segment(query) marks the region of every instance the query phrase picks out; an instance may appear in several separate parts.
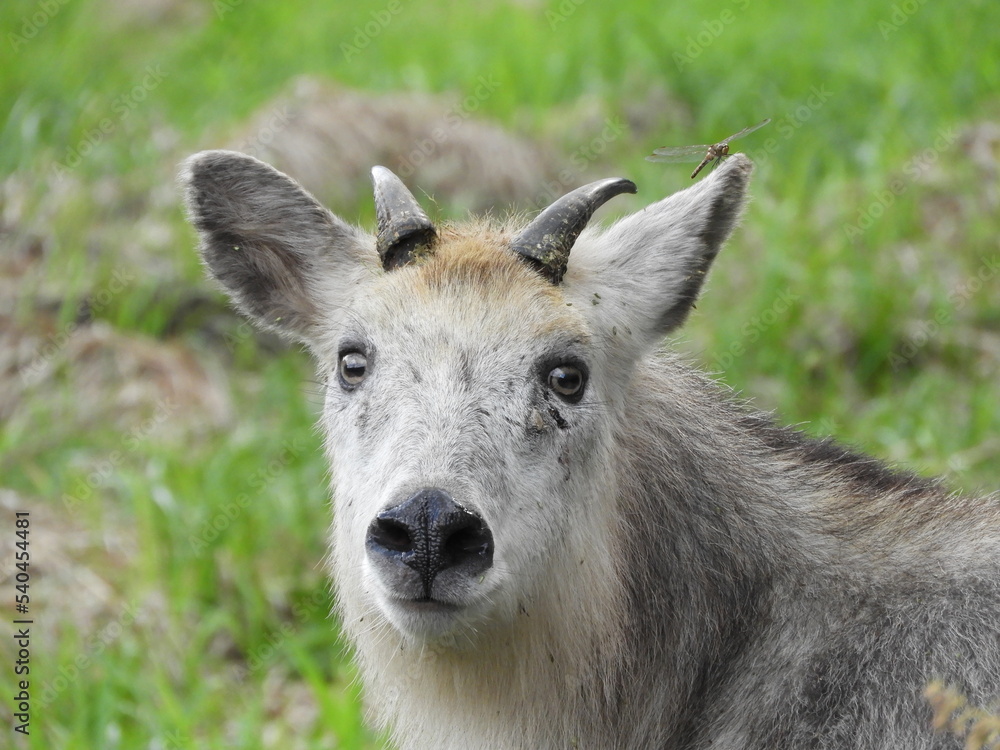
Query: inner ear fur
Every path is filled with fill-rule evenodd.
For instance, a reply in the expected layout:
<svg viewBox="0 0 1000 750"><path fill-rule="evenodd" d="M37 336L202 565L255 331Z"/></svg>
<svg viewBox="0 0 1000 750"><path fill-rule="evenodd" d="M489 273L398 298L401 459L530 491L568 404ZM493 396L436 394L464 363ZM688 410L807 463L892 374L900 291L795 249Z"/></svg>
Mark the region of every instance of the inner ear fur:
<svg viewBox="0 0 1000 750"><path fill-rule="evenodd" d="M375 263L374 240L337 217L288 176L250 156L229 151L207 151L194 155L183 163L180 176L189 219L200 235L200 254L211 275L222 285L239 309L260 325L308 343L315 335L325 304L339 302L329 299L331 291L347 294L365 265Z"/></svg>
<svg viewBox="0 0 1000 750"><path fill-rule="evenodd" d="M571 255L565 282L566 294L582 306L596 327L638 355L644 349L653 346L683 323L697 299L714 259L738 222L745 204L748 184L753 168L752 162L741 153L730 157L708 178L622 219L603 232L597 230L585 233Z"/></svg>

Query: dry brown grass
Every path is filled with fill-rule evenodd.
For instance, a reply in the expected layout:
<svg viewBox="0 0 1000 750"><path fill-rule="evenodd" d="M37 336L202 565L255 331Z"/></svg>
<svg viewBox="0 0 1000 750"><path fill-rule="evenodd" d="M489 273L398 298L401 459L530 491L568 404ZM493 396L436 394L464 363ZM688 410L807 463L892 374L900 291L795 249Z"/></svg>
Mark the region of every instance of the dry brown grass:
<svg viewBox="0 0 1000 750"><path fill-rule="evenodd" d="M504 210L510 206L530 204L544 183L555 178L559 170L549 148L508 131L476 113L489 97L488 81L479 90L483 97L470 96L464 99L405 92L374 94L350 89L314 77L302 76L291 81L285 91L258 109L245 127L225 145L260 158L294 177L336 212L349 214L357 210L358 186L367 182L371 165L380 164L398 173L412 188L447 199L449 205L471 211Z"/></svg>
<svg viewBox="0 0 1000 750"><path fill-rule="evenodd" d="M968 704L967 698L955 687L946 685L941 681L932 681L925 690L925 696L932 706L934 713L933 724L935 731L950 733L960 739L965 739L965 750L988 750L1000 748L1000 713Z"/></svg>

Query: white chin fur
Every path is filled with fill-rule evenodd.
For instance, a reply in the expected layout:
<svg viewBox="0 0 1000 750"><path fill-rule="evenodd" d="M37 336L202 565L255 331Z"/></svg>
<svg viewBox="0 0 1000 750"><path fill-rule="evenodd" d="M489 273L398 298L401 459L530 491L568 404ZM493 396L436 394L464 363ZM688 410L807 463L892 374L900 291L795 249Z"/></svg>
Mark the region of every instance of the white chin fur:
<svg viewBox="0 0 1000 750"><path fill-rule="evenodd" d="M476 623L483 622L487 614L484 607L475 603L464 605L457 605L434 601L423 601L403 600L378 596L378 608L391 625L408 639L419 642L430 643L455 647L464 644L471 645L475 639L477 630Z"/></svg>

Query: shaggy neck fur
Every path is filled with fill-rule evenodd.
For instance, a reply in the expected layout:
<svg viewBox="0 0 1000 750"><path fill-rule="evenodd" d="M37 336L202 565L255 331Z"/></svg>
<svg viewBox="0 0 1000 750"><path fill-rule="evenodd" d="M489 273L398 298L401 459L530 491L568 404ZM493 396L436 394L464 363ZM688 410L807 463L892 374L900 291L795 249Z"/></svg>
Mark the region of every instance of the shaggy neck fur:
<svg viewBox="0 0 1000 750"><path fill-rule="evenodd" d="M616 527L606 529L607 553L586 557L620 561L616 569L583 568L575 555L586 540L572 540L511 623L477 635L474 645L413 645L383 623L375 633L353 633L371 711L402 748L698 748L714 736L730 737L719 747L792 746L820 730L808 728L809 708L802 700L775 710L760 679L789 681L788 694L816 698L810 673L784 673L806 644L818 650L810 669L828 669L825 659L838 659L820 640L854 624L825 611L844 597L892 597L896 581L920 575L923 555L910 553L909 562L875 551L859 564L854 549L870 548L871 527L856 527L842 511L868 496L883 536L920 524L921 506L945 497L932 482L897 472L831 444L807 439L723 400L716 385L674 361L637 371L628 403L615 428L616 488L611 501ZM920 689L925 677L899 674L917 684L900 715L886 716L868 727L858 715L855 736L829 734L845 746L867 741L884 726L910 722L913 742L930 741ZM898 647L907 666L938 646L903 634ZM744 706L762 700L760 721L769 740L751 734ZM995 651L983 650L983 674L999 665ZM915 514L877 512L908 501ZM790 620L799 621L798 640L786 645ZM942 560L941 547L929 541L924 552ZM965 571L967 581L982 580L982 572ZM381 622L377 612L368 611L363 620ZM877 694L857 699L877 705Z"/></svg>

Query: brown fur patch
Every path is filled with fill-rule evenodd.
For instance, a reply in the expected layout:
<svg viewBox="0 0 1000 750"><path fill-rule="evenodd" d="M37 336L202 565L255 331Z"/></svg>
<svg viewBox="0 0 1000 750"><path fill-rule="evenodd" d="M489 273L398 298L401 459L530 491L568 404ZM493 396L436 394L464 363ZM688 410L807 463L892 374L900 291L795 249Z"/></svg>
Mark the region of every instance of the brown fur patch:
<svg viewBox="0 0 1000 750"><path fill-rule="evenodd" d="M561 288L550 283L509 248L509 240L513 233L507 227L476 223L463 225L447 225L440 230L438 242L429 256L416 264L413 270L411 292L422 297L447 297L455 299L477 300L495 310L523 310L522 318L531 311L534 335L543 336L557 330L572 331L581 336L587 335L584 323L564 298Z"/></svg>
<svg viewBox="0 0 1000 750"><path fill-rule="evenodd" d="M450 225L443 228L433 252L419 267L419 275L422 283L430 290L440 290L447 287L472 285L480 288L489 296L499 293L507 297L512 290L520 290L529 295L555 303L565 304L559 288L549 283L509 248L510 233L505 229L479 224Z"/></svg>

